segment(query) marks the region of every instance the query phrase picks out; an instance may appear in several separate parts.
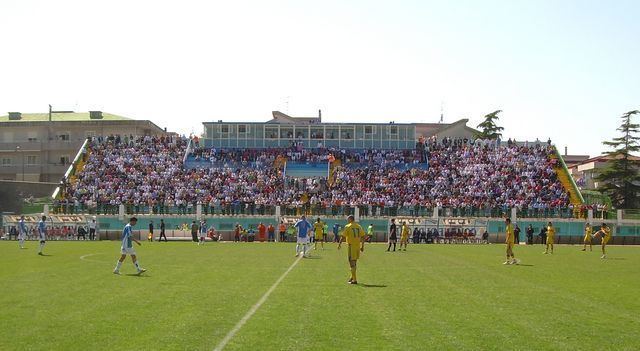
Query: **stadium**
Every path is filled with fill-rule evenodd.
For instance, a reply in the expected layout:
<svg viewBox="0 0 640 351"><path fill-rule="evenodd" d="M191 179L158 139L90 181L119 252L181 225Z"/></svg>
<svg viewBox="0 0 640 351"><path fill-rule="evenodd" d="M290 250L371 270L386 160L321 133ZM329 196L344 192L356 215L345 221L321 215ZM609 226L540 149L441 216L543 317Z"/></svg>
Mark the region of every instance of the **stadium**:
<svg viewBox="0 0 640 351"><path fill-rule="evenodd" d="M640 136L637 105L614 122L622 121L603 156L570 155L563 143L573 134L587 133L588 128L572 117L571 129L539 135L541 119L519 117L496 110L481 117L446 119L441 102L439 118L393 118L340 117L319 109L315 114L297 117L288 108L272 111L269 118L215 118L178 113L173 125L161 119L135 119L94 109L84 113L50 108L48 114L12 112L0 117L0 283L2 295L0 350L557 350L638 350L640 275ZM509 118L517 122L500 127Z"/></svg>

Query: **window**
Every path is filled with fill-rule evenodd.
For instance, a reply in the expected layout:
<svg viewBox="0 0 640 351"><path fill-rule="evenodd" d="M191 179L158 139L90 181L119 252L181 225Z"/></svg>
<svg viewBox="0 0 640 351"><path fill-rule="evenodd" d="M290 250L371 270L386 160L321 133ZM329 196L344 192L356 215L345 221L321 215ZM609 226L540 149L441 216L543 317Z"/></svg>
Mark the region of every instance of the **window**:
<svg viewBox="0 0 640 351"><path fill-rule="evenodd" d="M324 135L324 128L322 127L317 127L313 126L312 128L311 126L311 133L310 135L311 139L323 139Z"/></svg>
<svg viewBox="0 0 640 351"><path fill-rule="evenodd" d="M85 134L86 137L92 137L96 136L96 135L95 131L86 131Z"/></svg>
<svg viewBox="0 0 640 351"><path fill-rule="evenodd" d="M70 137L69 132L60 132L62 133L58 134L58 140L63 141L69 141L70 139Z"/></svg>
<svg viewBox="0 0 640 351"><path fill-rule="evenodd" d="M229 136L233 129L232 128L230 125L222 125L220 126L221 138L229 138Z"/></svg>
<svg viewBox="0 0 640 351"><path fill-rule="evenodd" d="M26 164L29 165L37 165L37 156L33 155L27 155L26 160Z"/></svg>
<svg viewBox="0 0 640 351"><path fill-rule="evenodd" d="M60 157L60 162L63 166L64 165L70 164L69 156L68 155L64 155Z"/></svg>
<svg viewBox="0 0 640 351"><path fill-rule="evenodd" d="M341 139L346 140L348 140L353 139L354 135L354 127L343 126L340 128L341 138Z"/></svg>
<svg viewBox="0 0 640 351"><path fill-rule="evenodd" d="M38 132L36 131L29 131L27 135L27 140L31 142L34 142L38 140Z"/></svg>
<svg viewBox="0 0 640 351"><path fill-rule="evenodd" d="M250 129L248 125L242 124L238 125L237 124L238 136L240 138L247 138L247 137L249 134Z"/></svg>
<svg viewBox="0 0 640 351"><path fill-rule="evenodd" d="M265 127L265 138L270 139L278 139L278 127Z"/></svg>
<svg viewBox="0 0 640 351"><path fill-rule="evenodd" d="M293 127L281 127L280 130L280 138L283 139L291 139L294 137L293 132Z"/></svg>
<svg viewBox="0 0 640 351"><path fill-rule="evenodd" d="M389 129L389 134L392 139L397 139L398 133L398 127L393 125L388 127Z"/></svg>
<svg viewBox="0 0 640 351"><path fill-rule="evenodd" d="M6 167L11 166L12 162L11 158L2 158L2 163L0 164L4 167Z"/></svg>
<svg viewBox="0 0 640 351"><path fill-rule="evenodd" d="M375 133L375 126L367 125L369 126L365 126L364 129L365 136L369 136L369 137Z"/></svg>
<svg viewBox="0 0 640 351"><path fill-rule="evenodd" d="M339 131L338 127L327 127L326 130L326 139L337 140L339 136Z"/></svg>

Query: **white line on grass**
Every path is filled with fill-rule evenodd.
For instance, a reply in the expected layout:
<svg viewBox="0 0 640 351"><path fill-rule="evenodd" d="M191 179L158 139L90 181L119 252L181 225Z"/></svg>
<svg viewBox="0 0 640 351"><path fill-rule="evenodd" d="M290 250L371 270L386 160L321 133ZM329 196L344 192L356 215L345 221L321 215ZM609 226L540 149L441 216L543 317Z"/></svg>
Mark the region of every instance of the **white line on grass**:
<svg viewBox="0 0 640 351"><path fill-rule="evenodd" d="M213 351L221 351L235 335L262 305L281 282L288 274L298 263L302 258L301 254L292 264L276 281L258 301L256 304L251 307L251 308L225 337L216 347Z"/></svg>
<svg viewBox="0 0 640 351"><path fill-rule="evenodd" d="M87 257L96 256L94 255L99 255L102 253L94 253L92 254L88 254L81 256L80 255L80 260L92 262L103 263L109 263L107 262L90 259L87 259Z"/></svg>

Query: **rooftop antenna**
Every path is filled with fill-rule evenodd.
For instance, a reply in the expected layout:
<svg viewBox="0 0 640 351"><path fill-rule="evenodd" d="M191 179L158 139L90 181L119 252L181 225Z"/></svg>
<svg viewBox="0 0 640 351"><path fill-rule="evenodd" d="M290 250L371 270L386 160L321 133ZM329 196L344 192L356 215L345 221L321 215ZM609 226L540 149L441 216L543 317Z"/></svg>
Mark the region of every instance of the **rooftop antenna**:
<svg viewBox="0 0 640 351"><path fill-rule="evenodd" d="M441 111L440 119L439 123L443 123L444 119L444 104L442 100L441 102L441 106L440 113Z"/></svg>
<svg viewBox="0 0 640 351"><path fill-rule="evenodd" d="M285 110L287 115L289 115L289 102L290 96L286 96L285 99Z"/></svg>

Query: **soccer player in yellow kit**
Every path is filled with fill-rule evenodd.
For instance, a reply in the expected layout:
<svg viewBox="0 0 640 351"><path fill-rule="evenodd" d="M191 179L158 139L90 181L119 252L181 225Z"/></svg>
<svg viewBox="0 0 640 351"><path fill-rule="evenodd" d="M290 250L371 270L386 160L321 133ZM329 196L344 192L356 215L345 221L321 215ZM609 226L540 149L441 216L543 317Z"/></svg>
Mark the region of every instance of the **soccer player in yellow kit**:
<svg viewBox="0 0 640 351"><path fill-rule="evenodd" d="M588 244L590 248L590 251L592 251L592 229L589 223L586 223L585 230L585 234L583 239L584 243L583 249L580 251L586 251L586 247L587 245Z"/></svg>
<svg viewBox="0 0 640 351"><path fill-rule="evenodd" d="M509 217L505 219L506 225L506 237L505 241L506 247L506 260L503 264L507 265L514 264L519 264L520 260L516 259L513 252L513 248L515 244L515 237L514 228Z"/></svg>
<svg viewBox="0 0 640 351"><path fill-rule="evenodd" d="M545 248L544 254L548 254L550 248L550 253L553 254L553 245L555 238L555 229L553 226L552 222L548 222L547 231L546 250Z"/></svg>
<svg viewBox="0 0 640 351"><path fill-rule="evenodd" d="M324 229L325 223L321 222L320 218L317 218L317 220L314 224L313 226L314 230L314 250L316 250L318 241L322 242L321 243L322 250L324 250Z"/></svg>
<svg viewBox="0 0 640 351"><path fill-rule="evenodd" d="M603 223L600 230L594 235L596 236L600 236L601 238L601 244L602 254L601 259L606 259L606 246L610 239L612 234L611 233L611 229L604 223Z"/></svg>
<svg viewBox="0 0 640 351"><path fill-rule="evenodd" d="M402 250L402 246L404 243L404 251L406 251L408 242L409 234L409 228L405 221L402 225L401 232L400 246L399 250Z"/></svg>
<svg viewBox="0 0 640 351"><path fill-rule="evenodd" d="M351 271L351 276L347 283L351 284L357 284L357 280L356 271L357 267L356 265L362 251L364 251L365 235L365 231L359 224L355 222L353 214L347 217L348 223L344 228L338 244L338 249L340 249L342 242L346 241L348 245L348 259Z"/></svg>

